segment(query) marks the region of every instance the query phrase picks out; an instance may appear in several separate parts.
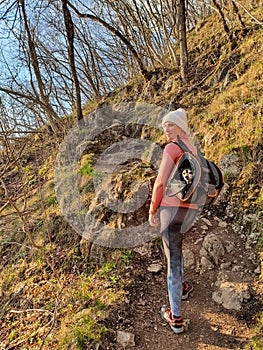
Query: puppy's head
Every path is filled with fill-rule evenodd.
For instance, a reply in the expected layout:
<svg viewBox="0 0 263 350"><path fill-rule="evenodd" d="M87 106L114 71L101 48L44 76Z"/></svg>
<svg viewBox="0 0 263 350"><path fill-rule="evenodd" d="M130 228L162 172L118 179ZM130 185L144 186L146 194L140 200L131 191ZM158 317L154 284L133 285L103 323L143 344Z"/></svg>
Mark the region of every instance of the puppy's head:
<svg viewBox="0 0 263 350"><path fill-rule="evenodd" d="M183 179L187 184L191 184L193 180L194 175L192 169L188 168L184 168L186 169L183 169L181 174Z"/></svg>

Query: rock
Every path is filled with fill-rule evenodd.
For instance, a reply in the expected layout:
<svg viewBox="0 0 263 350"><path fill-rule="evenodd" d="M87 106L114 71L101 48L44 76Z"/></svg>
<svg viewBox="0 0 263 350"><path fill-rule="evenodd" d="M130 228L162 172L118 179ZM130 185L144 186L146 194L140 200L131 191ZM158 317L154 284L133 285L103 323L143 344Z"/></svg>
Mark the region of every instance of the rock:
<svg viewBox="0 0 263 350"><path fill-rule="evenodd" d="M195 256L193 252L191 250L187 249L185 250L183 250L184 260L184 264L185 268L189 268L189 267L194 265L195 263Z"/></svg>
<svg viewBox="0 0 263 350"><path fill-rule="evenodd" d="M118 343L123 346L123 348L131 347L135 347L135 338L134 334L133 334L129 332L121 331L117 331L117 343Z"/></svg>
<svg viewBox="0 0 263 350"><path fill-rule="evenodd" d="M233 262L224 262L226 263L223 263L220 265L220 269L223 270L229 269L231 267L232 263Z"/></svg>
<svg viewBox="0 0 263 350"><path fill-rule="evenodd" d="M225 248L227 252L227 253L231 253L231 252L235 251L236 246L235 245L234 243L229 241L225 241Z"/></svg>
<svg viewBox="0 0 263 350"><path fill-rule="evenodd" d="M223 282L220 286L218 291L214 292L212 296L213 300L216 302L220 304L225 308L229 310L233 310L240 311L242 307L242 303L245 301L249 300L251 296L249 291L248 284L242 284L226 282Z"/></svg>
<svg viewBox="0 0 263 350"><path fill-rule="evenodd" d="M202 236L201 238L199 238L193 243L196 245L203 241L203 240Z"/></svg>
<svg viewBox="0 0 263 350"><path fill-rule="evenodd" d="M255 274L257 275L261 275L261 266L259 265L254 271Z"/></svg>
<svg viewBox="0 0 263 350"><path fill-rule="evenodd" d="M214 268L214 264L207 258L204 256L202 256L201 259L201 273Z"/></svg>
<svg viewBox="0 0 263 350"><path fill-rule="evenodd" d="M147 156L147 161L151 163L152 164L157 164L160 159L161 159L162 155L162 149L158 146L155 144L154 144L150 147L149 152L149 154Z"/></svg>
<svg viewBox="0 0 263 350"><path fill-rule="evenodd" d="M231 175L236 176L240 174L242 167L242 163L238 155L236 154L227 154L229 155L225 155L221 160L219 165L223 173L227 173Z"/></svg>
<svg viewBox="0 0 263 350"><path fill-rule="evenodd" d="M202 269L209 268L211 268L211 265L215 267L219 265L219 261L221 257L225 255L225 250L223 245L220 239L214 234L207 235L204 239L200 252ZM207 262L209 261L210 263Z"/></svg>
<svg viewBox="0 0 263 350"><path fill-rule="evenodd" d="M225 222L221 220L220 220L218 224L219 227L226 228L228 226L227 222Z"/></svg>
<svg viewBox="0 0 263 350"><path fill-rule="evenodd" d="M159 273L162 269L163 268L161 264L157 263L153 263L155 264L152 264L146 269L150 272L155 273Z"/></svg>
<svg viewBox="0 0 263 350"><path fill-rule="evenodd" d="M206 218L202 218L201 220L208 226L212 227L213 225L210 220L209 220Z"/></svg>

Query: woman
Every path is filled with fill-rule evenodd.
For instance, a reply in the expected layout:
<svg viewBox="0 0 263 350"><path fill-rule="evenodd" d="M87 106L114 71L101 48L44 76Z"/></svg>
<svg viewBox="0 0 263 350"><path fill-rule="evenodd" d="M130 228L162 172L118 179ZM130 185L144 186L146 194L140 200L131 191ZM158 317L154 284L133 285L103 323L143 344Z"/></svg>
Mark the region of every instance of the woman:
<svg viewBox="0 0 263 350"><path fill-rule="evenodd" d="M172 111L165 115L162 121L162 125L166 136L169 142L166 146L164 150L160 167L159 172L154 184L149 214L149 224L156 228L159 224L156 210L160 209L160 229L165 253L167 261L167 278L168 292L170 307L163 306L160 311L162 318L169 323L172 330L176 333L180 333L184 331L183 321L181 315L181 300L187 298L189 294L193 289L191 282L184 280L184 272L182 246L183 233L189 230L193 223L198 213L198 205L193 203L190 204L183 202L175 196L170 197L165 194L166 185L170 174L183 152L179 146L175 144L179 137L196 156L197 152L196 148L188 139L189 129L187 123L186 111L180 108L175 111Z"/></svg>

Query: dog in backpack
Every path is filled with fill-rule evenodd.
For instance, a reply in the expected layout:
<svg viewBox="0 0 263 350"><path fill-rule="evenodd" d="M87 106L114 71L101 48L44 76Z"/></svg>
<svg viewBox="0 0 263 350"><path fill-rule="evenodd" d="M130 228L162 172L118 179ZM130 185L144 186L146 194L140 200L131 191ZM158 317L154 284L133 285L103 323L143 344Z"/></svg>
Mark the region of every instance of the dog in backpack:
<svg viewBox="0 0 263 350"><path fill-rule="evenodd" d="M187 185L191 184L193 182L194 174L192 170L193 169L188 168L184 168L186 169L183 169L181 175L183 179Z"/></svg>

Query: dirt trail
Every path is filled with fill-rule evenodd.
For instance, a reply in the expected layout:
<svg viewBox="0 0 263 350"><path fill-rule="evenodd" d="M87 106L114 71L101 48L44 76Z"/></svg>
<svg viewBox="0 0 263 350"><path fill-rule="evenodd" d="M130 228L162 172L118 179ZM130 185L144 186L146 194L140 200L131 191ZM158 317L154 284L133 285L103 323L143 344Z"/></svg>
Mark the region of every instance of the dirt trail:
<svg viewBox="0 0 263 350"><path fill-rule="evenodd" d="M126 349L148 350L178 349L183 350L200 350L205 349L214 350L243 349L245 344L252 334L248 326L253 310L253 297L240 312L226 309L212 299L212 295L218 288L215 284L219 274L222 270L222 262L226 266L240 266L239 271L228 271L228 278L237 283L246 282L253 283L253 273L242 273L242 271L254 271L255 267L249 259L250 252L246 250L240 236L229 226L223 228L218 226L218 221L208 218L214 225L204 232L204 223L200 219L190 232L185 235L184 244L184 249L190 249L195 255L197 262L203 238L206 234L215 233L223 242L232 241L236 248L230 253L224 255L218 267L201 274L197 267L198 263L185 269L186 277L191 278L194 284L194 290L186 301L182 303L182 317L189 322L188 328L184 333L177 335L172 332L168 325L164 324L160 318L159 313L160 306L168 303L166 283L166 266L163 253L160 244L156 244L151 251L151 257L138 255L129 268L134 278L133 284L128 287L127 304L122 308L118 309L107 323L107 327L112 328L112 335L98 348L103 350L124 349L121 345L116 343L116 331L120 330L132 333L135 337L135 346L126 347ZM156 262L161 263L163 267L159 273L152 273L147 270L148 265Z"/></svg>

